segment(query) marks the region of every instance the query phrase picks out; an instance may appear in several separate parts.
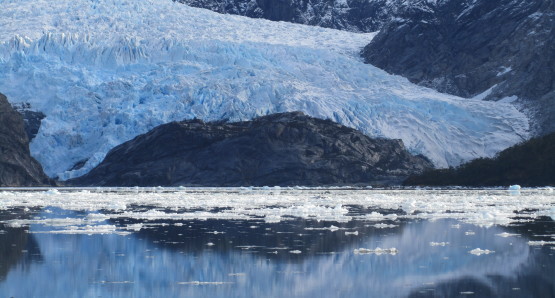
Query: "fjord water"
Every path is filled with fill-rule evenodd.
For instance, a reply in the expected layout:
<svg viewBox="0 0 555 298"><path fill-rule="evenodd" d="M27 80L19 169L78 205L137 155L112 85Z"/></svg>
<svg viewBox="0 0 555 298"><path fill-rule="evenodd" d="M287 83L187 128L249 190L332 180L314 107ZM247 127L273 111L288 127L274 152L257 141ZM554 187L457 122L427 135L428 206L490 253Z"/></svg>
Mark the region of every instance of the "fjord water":
<svg viewBox="0 0 555 298"><path fill-rule="evenodd" d="M523 190L518 192L503 190L380 190L248 188L234 189L121 189L14 191L0 192L0 296L7 297L459 297L555 297L555 196L550 189Z"/></svg>

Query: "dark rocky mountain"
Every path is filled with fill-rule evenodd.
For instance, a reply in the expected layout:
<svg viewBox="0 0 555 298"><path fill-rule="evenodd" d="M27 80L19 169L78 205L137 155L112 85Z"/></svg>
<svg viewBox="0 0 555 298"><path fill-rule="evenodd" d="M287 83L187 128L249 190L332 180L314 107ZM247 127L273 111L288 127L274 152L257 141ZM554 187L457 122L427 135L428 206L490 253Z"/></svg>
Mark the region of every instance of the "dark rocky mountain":
<svg viewBox="0 0 555 298"><path fill-rule="evenodd" d="M555 186L555 132L541 137L535 138L521 144L516 145L501 152L494 159L481 158L462 165L456 168L433 170L427 171L423 174L411 176L405 181L405 185L451 186L506 186L516 184L527 186L542 186L551 185Z"/></svg>
<svg viewBox="0 0 555 298"><path fill-rule="evenodd" d="M204 8L221 13L233 14L256 18L262 18L275 21L283 21L324 27L359 32L371 32L376 31L384 25L391 17L400 0L345 0L341 1L333 0L173 0L195 7Z"/></svg>
<svg viewBox="0 0 555 298"><path fill-rule="evenodd" d="M116 147L110 151L103 162L84 176L67 182L74 185L117 186L172 186L187 185L210 186L273 186L304 185L308 186L325 185L380 184L399 183L410 174L418 173L433 166L425 157L411 155L400 140L372 139L353 129L342 126L331 121L309 117L299 112L266 115L251 121L233 123L215 122L206 123L199 120L175 122L159 126L147 133Z"/></svg>
<svg viewBox="0 0 555 298"><path fill-rule="evenodd" d="M21 115L13 109L3 94L0 94L0 186L31 186L52 185L54 184L44 173L41 166L35 159L31 157L29 147L29 141L26 133L23 119Z"/></svg>
<svg viewBox="0 0 555 298"><path fill-rule="evenodd" d="M514 0L457 0L423 1L416 5L401 6L396 13L396 17L391 20L362 52L365 61L394 74L402 75L412 82L433 88L440 91L466 97L472 97L482 94L486 100L510 100L519 99L517 103L534 119L535 131L540 134L555 131L555 0L532 0L528 1Z"/></svg>

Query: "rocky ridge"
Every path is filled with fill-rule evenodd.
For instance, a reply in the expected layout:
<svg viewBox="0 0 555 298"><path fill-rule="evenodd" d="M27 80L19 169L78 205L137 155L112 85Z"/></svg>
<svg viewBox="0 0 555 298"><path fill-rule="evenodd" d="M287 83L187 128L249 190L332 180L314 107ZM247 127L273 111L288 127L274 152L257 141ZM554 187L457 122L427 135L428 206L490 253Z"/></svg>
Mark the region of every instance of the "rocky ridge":
<svg viewBox="0 0 555 298"><path fill-rule="evenodd" d="M292 186L297 185L312 186L323 185L382 184L398 183L412 173L418 173L433 166L425 157L411 155L400 140L372 139L357 131L327 120L316 119L299 112L268 115L250 121L231 123L221 122L204 122L200 120L190 120L165 124L112 149L101 164L83 176L67 182L76 185L113 186L264 186Z"/></svg>
<svg viewBox="0 0 555 298"><path fill-rule="evenodd" d="M0 186L35 186L52 185L53 183L44 173L40 164L30 155L29 142L22 116L14 110L4 95L0 93Z"/></svg>

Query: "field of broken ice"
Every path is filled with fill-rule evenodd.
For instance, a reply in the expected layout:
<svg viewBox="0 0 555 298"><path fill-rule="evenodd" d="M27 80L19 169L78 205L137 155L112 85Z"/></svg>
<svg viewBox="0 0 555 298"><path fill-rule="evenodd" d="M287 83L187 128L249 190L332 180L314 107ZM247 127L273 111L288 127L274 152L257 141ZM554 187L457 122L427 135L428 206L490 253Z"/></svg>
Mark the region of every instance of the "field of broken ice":
<svg viewBox="0 0 555 298"><path fill-rule="evenodd" d="M111 148L166 122L191 118L243 120L270 113L299 110L316 117L331 119L360 130L371 136L401 139L412 152L425 154L438 166L454 165L479 156L490 156L528 137L528 120L509 103L484 102L478 99L463 99L413 85L406 80L365 64L359 56L360 49L371 41L374 34L360 34L308 26L218 14L165 0L124 1L102 0L10 0L3 1L0 14L0 90L14 103L30 103L31 109L41 111L46 115L38 134L31 144L31 154L40 161L48 175L65 179L82 175L97 165ZM87 161L82 169L70 170L77 162Z"/></svg>
<svg viewBox="0 0 555 298"><path fill-rule="evenodd" d="M342 222L358 220L380 223L408 219L438 220L447 218L481 226L505 225L529 221L542 216L555 220L555 195L553 188L460 190L387 190L331 188L278 187L208 188L143 188L101 188L79 189L68 188L44 190L15 191L7 190L0 192L0 210L44 208L53 208L81 212L82 216L75 218L53 218L49 216L43 218L17 219L7 222L12 226L39 224L56 227L50 233L113 233L125 235L143 228L143 223L120 227L106 223L117 218L130 218L144 221L163 220L255 220L271 223L296 219Z"/></svg>
<svg viewBox="0 0 555 298"><path fill-rule="evenodd" d="M551 297L555 292L555 199L553 188L460 190L397 190L330 188L157 188L23 189L0 189L0 293L15 297L98 297L206 296L215 297L447 297L463 295L479 297Z"/></svg>

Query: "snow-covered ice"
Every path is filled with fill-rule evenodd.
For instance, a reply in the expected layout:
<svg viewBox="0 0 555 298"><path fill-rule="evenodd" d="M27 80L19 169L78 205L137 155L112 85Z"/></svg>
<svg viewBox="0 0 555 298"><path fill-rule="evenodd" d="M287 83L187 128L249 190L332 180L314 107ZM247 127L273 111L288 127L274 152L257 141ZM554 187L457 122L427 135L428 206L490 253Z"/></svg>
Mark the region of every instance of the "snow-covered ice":
<svg viewBox="0 0 555 298"><path fill-rule="evenodd" d="M33 109L42 111L46 115L38 134L31 144L31 152L42 164L47 174L65 179L82 175L98 164L113 147L166 122L195 118L207 120L229 119L235 121L276 112L300 110L312 116L331 119L360 130L371 136L401 139L412 152L425 154L438 166L454 165L479 156L489 156L528 137L528 120L510 104L458 98L413 85L403 78L394 76L362 62L358 52L375 34L360 34L308 26L219 14L164 0L122 1L104 0L11 0L2 2L0 14L0 90L14 103L30 103ZM69 170L76 162L87 160L82 169Z"/></svg>

